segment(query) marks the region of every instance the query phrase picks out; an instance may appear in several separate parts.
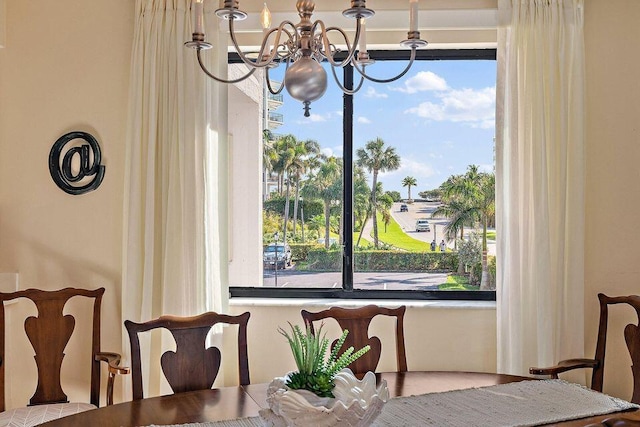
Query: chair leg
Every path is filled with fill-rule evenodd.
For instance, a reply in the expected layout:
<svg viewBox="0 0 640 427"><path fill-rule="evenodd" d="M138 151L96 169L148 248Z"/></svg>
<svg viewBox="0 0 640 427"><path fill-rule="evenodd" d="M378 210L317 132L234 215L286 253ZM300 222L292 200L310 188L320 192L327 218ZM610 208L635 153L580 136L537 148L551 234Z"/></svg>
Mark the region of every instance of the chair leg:
<svg viewBox="0 0 640 427"><path fill-rule="evenodd" d="M115 377L115 373L109 372L107 383L107 403L106 401L107 406L113 405L113 389Z"/></svg>

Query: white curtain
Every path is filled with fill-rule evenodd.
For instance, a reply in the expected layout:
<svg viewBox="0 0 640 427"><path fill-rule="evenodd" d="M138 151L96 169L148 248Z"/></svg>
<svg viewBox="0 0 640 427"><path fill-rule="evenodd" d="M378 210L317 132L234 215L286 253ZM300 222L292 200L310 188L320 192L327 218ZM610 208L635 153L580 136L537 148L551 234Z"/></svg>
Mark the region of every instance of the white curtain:
<svg viewBox="0 0 640 427"><path fill-rule="evenodd" d="M549 366L567 357L584 357L584 183L585 143L583 0L499 0L499 13L496 157L497 188L496 205L498 231L497 260L498 372L527 375L530 366Z"/></svg>
<svg viewBox="0 0 640 427"><path fill-rule="evenodd" d="M214 83L199 70L194 51L183 46L184 42L191 39L192 27L190 0L137 0L129 101L129 119L127 137L123 253L122 320L146 321L168 314L185 316L210 311L226 311L226 303L223 290L227 260L220 246L218 204L218 175L219 149L223 151L227 138L226 88ZM226 73L226 50L220 49L216 17L207 12L208 41L213 42L217 49L205 52L206 58L213 58L208 64L218 75ZM154 338L143 341L143 360L159 360L159 353L167 340ZM148 365L144 374L146 395L158 394L163 386L157 371L150 375ZM123 328L123 346L127 361L130 361L128 335ZM125 381L125 398L131 390L129 381Z"/></svg>

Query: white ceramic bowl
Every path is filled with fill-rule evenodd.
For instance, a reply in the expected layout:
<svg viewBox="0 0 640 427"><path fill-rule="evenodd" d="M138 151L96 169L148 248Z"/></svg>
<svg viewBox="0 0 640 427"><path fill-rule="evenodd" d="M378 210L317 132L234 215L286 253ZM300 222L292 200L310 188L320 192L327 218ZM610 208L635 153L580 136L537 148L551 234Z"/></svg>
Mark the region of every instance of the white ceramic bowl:
<svg viewBox="0 0 640 427"><path fill-rule="evenodd" d="M265 426L274 427L289 427L316 426L321 427L338 426L369 426L380 413L384 405L389 400L389 393L385 380L376 389L376 378L372 372L367 372L362 380L358 380L350 369L345 369L337 373L335 379L334 398L322 398L306 390L291 390L286 387L286 377L274 379L270 384L267 393L267 401L269 409L260 410L260 416Z"/></svg>

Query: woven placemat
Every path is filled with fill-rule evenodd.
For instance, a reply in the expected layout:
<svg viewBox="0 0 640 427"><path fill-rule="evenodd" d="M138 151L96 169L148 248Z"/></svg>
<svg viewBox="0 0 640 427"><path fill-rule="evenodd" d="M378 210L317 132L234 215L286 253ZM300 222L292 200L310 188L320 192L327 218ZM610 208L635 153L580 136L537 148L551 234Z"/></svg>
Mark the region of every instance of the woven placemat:
<svg viewBox="0 0 640 427"><path fill-rule="evenodd" d="M540 380L538 381L524 381L485 387L396 398L390 400L374 423L374 427L395 427L436 426L440 427L499 426L510 427L531 426L564 421L640 408L638 405L594 391L583 386L560 380ZM261 427L262 423L259 417L253 417L226 421L184 424L179 427Z"/></svg>

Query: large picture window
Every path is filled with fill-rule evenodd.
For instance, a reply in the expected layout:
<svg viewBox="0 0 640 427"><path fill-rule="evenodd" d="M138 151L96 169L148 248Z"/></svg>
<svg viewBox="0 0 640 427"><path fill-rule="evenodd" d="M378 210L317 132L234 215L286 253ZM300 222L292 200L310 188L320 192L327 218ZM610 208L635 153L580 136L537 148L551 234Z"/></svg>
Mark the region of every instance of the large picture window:
<svg viewBox="0 0 640 427"><path fill-rule="evenodd" d="M326 95L311 104L310 117L304 117L302 105L285 92L274 96L265 89L263 142L262 283L231 287L231 296L250 296L451 299L495 299L495 191L494 158L496 61L494 49L422 51L407 76L388 85L365 82L354 96L344 95L330 77ZM397 74L406 65L408 51L371 51L376 62L367 73L383 77ZM358 86L359 73L347 66L338 76L348 86ZM277 69L269 72L272 81L282 81L283 71Z"/></svg>

